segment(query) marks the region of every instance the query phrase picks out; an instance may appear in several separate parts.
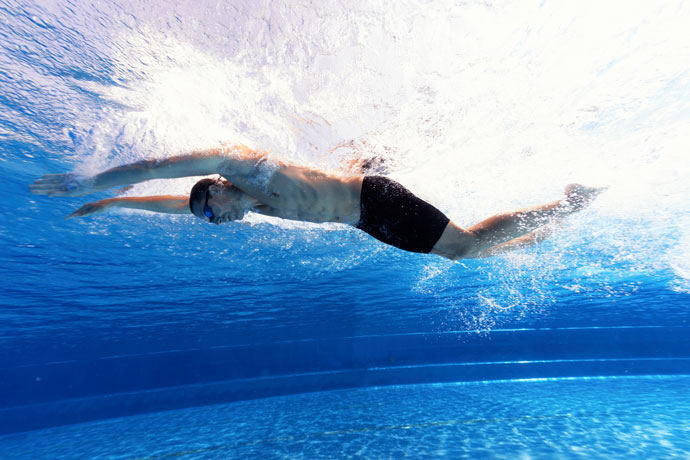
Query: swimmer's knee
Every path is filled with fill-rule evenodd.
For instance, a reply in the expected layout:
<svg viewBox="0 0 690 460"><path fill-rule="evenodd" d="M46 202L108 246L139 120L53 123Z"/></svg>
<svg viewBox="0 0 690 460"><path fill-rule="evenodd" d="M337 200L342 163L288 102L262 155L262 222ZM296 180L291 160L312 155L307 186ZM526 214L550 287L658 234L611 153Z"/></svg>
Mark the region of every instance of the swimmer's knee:
<svg viewBox="0 0 690 460"><path fill-rule="evenodd" d="M468 237L466 242L457 252L453 260L470 259L475 259L481 257L481 253L485 250L478 235L474 232L468 231L466 236Z"/></svg>
<svg viewBox="0 0 690 460"><path fill-rule="evenodd" d="M474 258L478 255L481 250L479 235L472 231L463 229L450 221L446 228L432 250L432 253L454 260Z"/></svg>

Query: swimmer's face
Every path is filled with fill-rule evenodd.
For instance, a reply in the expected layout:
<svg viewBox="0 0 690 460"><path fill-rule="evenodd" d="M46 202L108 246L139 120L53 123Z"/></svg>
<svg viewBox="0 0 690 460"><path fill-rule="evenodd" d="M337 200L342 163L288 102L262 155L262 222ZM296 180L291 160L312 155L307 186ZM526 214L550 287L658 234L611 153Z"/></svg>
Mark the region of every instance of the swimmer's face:
<svg viewBox="0 0 690 460"><path fill-rule="evenodd" d="M203 196L203 200L198 200L194 207L194 214L198 217L208 222L217 224L242 219L247 210L245 196L243 192L228 182L219 182L216 184L210 185Z"/></svg>

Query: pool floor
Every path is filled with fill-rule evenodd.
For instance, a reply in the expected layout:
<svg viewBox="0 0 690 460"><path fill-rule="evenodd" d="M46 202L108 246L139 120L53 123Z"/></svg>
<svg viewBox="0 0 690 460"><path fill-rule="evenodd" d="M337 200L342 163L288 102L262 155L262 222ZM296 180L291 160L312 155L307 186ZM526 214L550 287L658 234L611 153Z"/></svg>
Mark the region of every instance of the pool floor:
<svg viewBox="0 0 690 460"><path fill-rule="evenodd" d="M301 394L156 413L34 431L0 437L0 449L6 459L83 459L247 458L280 459L345 458L366 459L401 458L608 458L690 458L690 376L646 376L636 377L554 379L395 386Z"/></svg>

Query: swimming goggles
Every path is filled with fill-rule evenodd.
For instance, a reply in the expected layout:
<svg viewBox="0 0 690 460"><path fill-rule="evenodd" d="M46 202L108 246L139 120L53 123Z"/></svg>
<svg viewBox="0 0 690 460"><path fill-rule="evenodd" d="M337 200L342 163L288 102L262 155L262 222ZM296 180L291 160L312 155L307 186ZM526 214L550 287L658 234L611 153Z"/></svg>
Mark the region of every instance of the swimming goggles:
<svg viewBox="0 0 690 460"><path fill-rule="evenodd" d="M205 201L203 209L203 214L207 217L209 218L209 222L212 222L214 215L212 208L208 205L209 195L209 191L207 188L206 194Z"/></svg>

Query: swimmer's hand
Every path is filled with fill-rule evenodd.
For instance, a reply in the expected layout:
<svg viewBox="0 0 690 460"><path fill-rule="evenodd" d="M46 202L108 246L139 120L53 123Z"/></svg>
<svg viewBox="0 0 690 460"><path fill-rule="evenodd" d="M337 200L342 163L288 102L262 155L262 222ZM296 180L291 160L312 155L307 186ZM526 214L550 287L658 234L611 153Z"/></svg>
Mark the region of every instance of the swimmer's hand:
<svg viewBox="0 0 690 460"><path fill-rule="evenodd" d="M94 192L94 180L92 177L80 175L73 173L65 173L63 174L53 174L45 175L29 186L31 193L52 196L80 196L87 195Z"/></svg>
<svg viewBox="0 0 690 460"><path fill-rule="evenodd" d="M85 217L91 215L103 214L110 208L115 206L117 202L116 199L105 199L85 204L75 211L65 217L65 220L75 217Z"/></svg>

